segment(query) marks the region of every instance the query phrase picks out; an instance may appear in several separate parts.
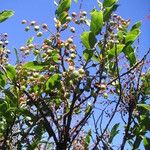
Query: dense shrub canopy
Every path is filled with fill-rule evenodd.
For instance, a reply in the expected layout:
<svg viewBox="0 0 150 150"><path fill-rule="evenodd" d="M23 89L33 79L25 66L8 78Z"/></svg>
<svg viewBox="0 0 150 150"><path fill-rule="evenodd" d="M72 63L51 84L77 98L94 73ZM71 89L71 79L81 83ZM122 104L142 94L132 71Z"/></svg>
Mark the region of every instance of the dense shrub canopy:
<svg viewBox="0 0 150 150"><path fill-rule="evenodd" d="M42 44L34 42L34 36L28 39L24 45L15 49L16 59L15 66L9 62L8 37L7 33L2 34L0 38L0 106L0 149L46 149L50 149L65 150L69 149L80 150L88 150L104 149L108 150L117 149L137 149L141 146L147 149L150 147L150 140L149 136L150 126L150 107L149 103L150 85L150 73L148 68L149 62L148 58L150 49L140 58L137 57L136 47L138 46L136 42L140 34L141 21L130 26L130 20L126 20L114 12L118 7L117 0L104 0L103 2L97 1L97 7L88 12L82 9L82 5L87 2L81 1L79 12L71 12L70 9L74 1L79 4L78 0L60 0L56 5L55 17L54 22L56 30L52 32L50 27L46 23L39 24L35 21L21 20L25 27L25 31L34 30L38 38L42 38L45 32L50 35L42 40ZM0 13L0 24L13 15L13 11L9 10L5 10Z"/></svg>

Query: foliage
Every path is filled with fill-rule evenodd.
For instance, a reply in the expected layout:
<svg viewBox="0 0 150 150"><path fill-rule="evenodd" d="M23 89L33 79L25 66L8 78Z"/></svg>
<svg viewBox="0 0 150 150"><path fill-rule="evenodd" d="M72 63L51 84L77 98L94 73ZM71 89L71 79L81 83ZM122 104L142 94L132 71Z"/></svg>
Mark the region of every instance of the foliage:
<svg viewBox="0 0 150 150"><path fill-rule="evenodd" d="M11 65L8 59L10 51L7 48L8 42L6 33L1 36L0 43L0 149L33 149L55 149L59 150L74 149L83 149L87 150L104 149L112 149L116 147L122 150L126 149L129 143L131 149L138 149L142 144L147 150L150 146L150 138L147 136L150 131L150 107L149 98L150 90L149 85L150 73L147 68L148 64L147 57L150 51L149 49L140 61L135 50L135 42L140 34L140 30L141 22L138 22L129 28L130 20L126 20L113 12L118 8L117 0L104 0L103 3L97 1L98 8L91 8L91 12L81 11L78 13L69 11L74 2L79 3L78 0L61 0L57 3L55 23L56 31L52 32L48 25L44 23L40 25L35 21L29 21L23 20L22 24L26 24L25 31L28 31L33 28L38 38L43 37L43 31L51 34L42 41L41 45L34 42L36 37L32 36L26 41L25 45L20 47L20 50L15 49L16 59L16 65ZM13 11L2 11L0 14L0 22L4 21L13 15ZM120 140L116 144L114 139L119 135ZM76 36L76 28L79 29L80 36ZM29 56L34 59L27 62ZM19 58L20 52L25 57ZM67 39L62 38L67 34ZM117 117L117 123L115 123L115 117Z"/></svg>

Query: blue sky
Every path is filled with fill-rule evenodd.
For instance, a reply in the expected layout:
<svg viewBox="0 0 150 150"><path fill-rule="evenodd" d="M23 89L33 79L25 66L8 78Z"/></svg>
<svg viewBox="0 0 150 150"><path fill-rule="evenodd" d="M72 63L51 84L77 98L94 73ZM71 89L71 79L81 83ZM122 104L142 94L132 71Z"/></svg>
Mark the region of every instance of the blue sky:
<svg viewBox="0 0 150 150"><path fill-rule="evenodd" d="M55 10L55 6L54 5L53 0L13 0L0 0L0 11L6 9L10 9L15 11L15 15L4 23L0 24L0 33L5 33L6 31L9 35L9 46L10 50L15 47L18 48L25 43L25 42L33 33L34 32L25 33L24 30L25 25L21 25L21 20L25 19L32 20L36 20L40 23L44 23L45 22L49 25L51 26L51 30L53 30L54 29L53 20ZM150 35L150 20L149 20L145 17L150 14L150 0L119 0L120 5L118 9L118 14L127 19L130 18L131 20L131 24L133 24L139 20L143 21L142 22L142 26L141 28L142 32L140 38L140 45L141 49L140 50L140 54L141 54L150 47L150 41L149 43ZM96 0L90 0L87 4L85 0L84 4L82 8L87 10L91 10L92 7L96 4ZM77 5L74 5L73 9L74 11L78 11Z"/></svg>
<svg viewBox="0 0 150 150"><path fill-rule="evenodd" d="M5 9L10 9L15 11L15 15L11 18L7 20L7 21L0 24L0 33L4 33L7 32L9 36L8 35L9 45L9 49L13 52L13 48L15 48L19 49L19 47L25 44L26 40L34 34L35 36L34 32L25 33L24 30L25 26L20 23L24 19L31 20L29 21L35 20L39 22L37 23L43 24L41 23L46 23L50 26L50 30L54 31L54 24L53 20L54 16L55 8L53 1L54 0L0 0L0 11L4 10ZM131 19L131 25L140 20L142 21L141 33L140 40L140 45L139 52L141 58L142 56L146 50L150 47L150 20L147 19L146 16L150 15L150 0L119 0L120 5L117 12L121 16L126 19ZM96 4L96 0L83 0L85 1L83 7L83 9L87 10L91 10L94 6ZM78 7L74 4L72 10L77 11L78 11ZM12 53L11 58L11 62L14 63L13 61L15 58L13 54L14 53Z"/></svg>

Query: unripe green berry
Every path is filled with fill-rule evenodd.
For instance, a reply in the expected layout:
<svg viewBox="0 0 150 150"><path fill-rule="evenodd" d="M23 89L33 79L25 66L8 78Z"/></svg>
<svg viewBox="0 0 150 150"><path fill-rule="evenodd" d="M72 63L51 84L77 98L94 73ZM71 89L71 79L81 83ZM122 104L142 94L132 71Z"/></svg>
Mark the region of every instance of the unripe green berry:
<svg viewBox="0 0 150 150"><path fill-rule="evenodd" d="M69 22L73 19L69 16L67 18L66 16L66 21Z"/></svg>
<svg viewBox="0 0 150 150"><path fill-rule="evenodd" d="M22 46L20 48L21 52L22 51L26 50L26 47Z"/></svg>
<svg viewBox="0 0 150 150"><path fill-rule="evenodd" d="M29 44L28 47L29 49L33 49L34 47L34 45L33 44Z"/></svg>
<svg viewBox="0 0 150 150"><path fill-rule="evenodd" d="M36 24L36 21L31 21L30 25L33 26Z"/></svg>
<svg viewBox="0 0 150 150"><path fill-rule="evenodd" d="M25 24L28 22L26 20L21 20L23 21L20 23Z"/></svg>
<svg viewBox="0 0 150 150"><path fill-rule="evenodd" d="M37 34L37 37L42 37L43 34L40 30Z"/></svg>
<svg viewBox="0 0 150 150"><path fill-rule="evenodd" d="M72 33L75 33L75 28L73 27L71 27L70 30Z"/></svg>
<svg viewBox="0 0 150 150"><path fill-rule="evenodd" d="M49 28L48 27L47 24L42 24L42 28L45 29Z"/></svg>
<svg viewBox="0 0 150 150"><path fill-rule="evenodd" d="M30 27L28 25L25 29L26 32L30 30Z"/></svg>
<svg viewBox="0 0 150 150"><path fill-rule="evenodd" d="M40 28L37 24L35 27L34 25L34 30L37 31L39 31Z"/></svg>
<svg viewBox="0 0 150 150"><path fill-rule="evenodd" d="M108 98L108 94L106 93L103 94L103 95L106 100Z"/></svg>
<svg viewBox="0 0 150 150"><path fill-rule="evenodd" d="M87 15L87 12L86 11L82 11L82 15L85 16Z"/></svg>
<svg viewBox="0 0 150 150"><path fill-rule="evenodd" d="M73 39L72 38L68 38L67 42L68 40L68 43L73 43Z"/></svg>
<svg viewBox="0 0 150 150"><path fill-rule="evenodd" d="M49 70L52 72L55 70L55 66L51 65L53 66L50 66Z"/></svg>

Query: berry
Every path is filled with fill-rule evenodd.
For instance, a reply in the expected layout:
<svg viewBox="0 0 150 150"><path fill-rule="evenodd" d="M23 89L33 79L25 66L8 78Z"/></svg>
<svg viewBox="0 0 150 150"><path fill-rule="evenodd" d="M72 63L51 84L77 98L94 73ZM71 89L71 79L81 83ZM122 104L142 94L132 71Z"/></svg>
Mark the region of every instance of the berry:
<svg viewBox="0 0 150 150"><path fill-rule="evenodd" d="M70 30L72 33L75 33L75 28L73 27L71 27Z"/></svg>
<svg viewBox="0 0 150 150"><path fill-rule="evenodd" d="M26 50L26 47L22 46L20 48L21 52L22 51Z"/></svg>
<svg viewBox="0 0 150 150"><path fill-rule="evenodd" d="M67 18L66 16L66 21L69 22L73 19L69 16Z"/></svg>
<svg viewBox="0 0 150 150"><path fill-rule="evenodd" d="M36 21L31 21L30 25L33 26L36 24Z"/></svg>
<svg viewBox="0 0 150 150"><path fill-rule="evenodd" d="M43 34L40 30L37 34L37 37L41 37Z"/></svg>
<svg viewBox="0 0 150 150"><path fill-rule="evenodd" d="M37 24L35 27L34 25L34 30L37 31L39 31L40 28Z"/></svg>
<svg viewBox="0 0 150 150"><path fill-rule="evenodd" d="M26 32L30 30L30 27L28 25L25 29Z"/></svg>
<svg viewBox="0 0 150 150"><path fill-rule="evenodd" d="M49 28L48 27L47 24L42 24L42 28L45 29Z"/></svg>
<svg viewBox="0 0 150 150"><path fill-rule="evenodd" d="M26 20L21 20L23 21L20 23L25 24L28 22Z"/></svg>

